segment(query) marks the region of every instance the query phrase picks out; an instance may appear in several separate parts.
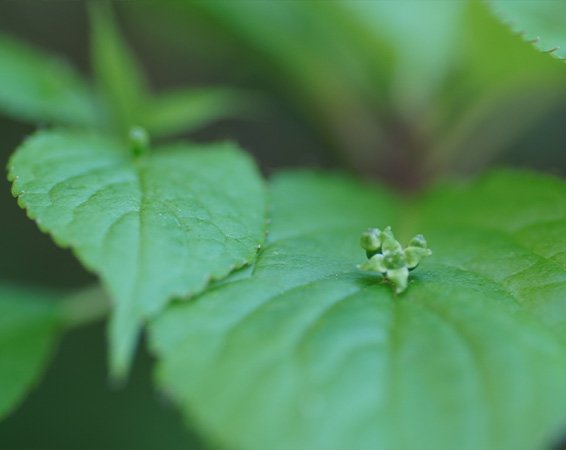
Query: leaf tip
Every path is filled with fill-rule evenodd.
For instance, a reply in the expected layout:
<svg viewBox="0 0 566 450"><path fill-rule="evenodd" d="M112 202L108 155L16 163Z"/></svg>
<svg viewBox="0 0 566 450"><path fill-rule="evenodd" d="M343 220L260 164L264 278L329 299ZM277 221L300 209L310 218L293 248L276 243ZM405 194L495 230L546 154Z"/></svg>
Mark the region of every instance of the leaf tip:
<svg viewBox="0 0 566 450"><path fill-rule="evenodd" d="M109 376L110 382L113 386L118 387L122 386L127 382L129 373L133 363L134 357L140 334L141 324L141 318L129 311L125 311L117 308L110 321L109 328L109 339L110 343L109 358Z"/></svg>

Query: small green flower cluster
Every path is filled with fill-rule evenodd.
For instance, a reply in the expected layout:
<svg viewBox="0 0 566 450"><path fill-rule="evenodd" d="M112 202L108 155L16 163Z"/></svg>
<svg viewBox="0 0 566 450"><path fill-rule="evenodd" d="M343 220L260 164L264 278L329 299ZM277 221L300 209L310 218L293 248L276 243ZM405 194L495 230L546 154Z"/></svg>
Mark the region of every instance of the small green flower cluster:
<svg viewBox="0 0 566 450"><path fill-rule="evenodd" d="M409 246L404 249L400 243L396 240L390 227L388 226L382 231L376 228L370 228L362 234L360 242L361 246L366 252L368 259L365 263L358 265L359 269L381 273L394 287L395 293L399 294L407 288L409 275L409 271L415 269L423 258L432 254L431 250L427 248L427 243L424 237L420 234L416 236L410 241Z"/></svg>

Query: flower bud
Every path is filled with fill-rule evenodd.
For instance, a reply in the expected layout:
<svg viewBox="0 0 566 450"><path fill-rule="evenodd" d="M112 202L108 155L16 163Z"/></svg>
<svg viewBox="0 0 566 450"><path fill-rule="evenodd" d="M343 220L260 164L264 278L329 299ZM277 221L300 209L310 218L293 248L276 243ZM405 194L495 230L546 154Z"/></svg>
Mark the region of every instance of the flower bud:
<svg viewBox="0 0 566 450"><path fill-rule="evenodd" d="M408 284L409 273L408 269L405 267L399 269L393 270L389 270L386 275L387 279L390 281L394 288L395 293L399 294L407 288Z"/></svg>
<svg viewBox="0 0 566 450"><path fill-rule="evenodd" d="M382 242L382 233L379 229L375 228L370 228L361 235L360 244L363 249L366 250L366 257L370 258L381 250Z"/></svg>
<svg viewBox="0 0 566 450"><path fill-rule="evenodd" d="M402 251L402 247L400 243L396 240L390 226L388 226L383 230L382 235L382 250L385 254L385 252L389 252Z"/></svg>
<svg viewBox="0 0 566 450"><path fill-rule="evenodd" d="M384 274L388 269L384 263L384 256L378 253L372 257L364 263L358 266L362 270L372 271Z"/></svg>
<svg viewBox="0 0 566 450"><path fill-rule="evenodd" d="M383 256L383 260L385 267L389 270L394 270L406 267L407 261L404 252L401 250L396 250L394 251L384 251Z"/></svg>
<svg viewBox="0 0 566 450"><path fill-rule="evenodd" d="M410 241L409 246L410 247L417 247L426 249L427 247L427 242L423 235L422 234L418 234Z"/></svg>
<svg viewBox="0 0 566 450"><path fill-rule="evenodd" d="M371 228L362 234L360 243L363 249L365 249L368 260L364 263L357 266L360 269L380 273L389 281L394 288L395 293L398 294L402 292L407 288L409 279L409 271L415 269L423 258L432 254L432 250L428 249L426 240L423 235L419 234L414 237L407 248L403 249L402 245L395 239L392 229L388 226L382 231L376 228Z"/></svg>
<svg viewBox="0 0 566 450"><path fill-rule="evenodd" d="M407 263L407 267L411 270L417 267L420 262L423 258L432 254L432 252L430 249L411 246L405 249L405 254Z"/></svg>

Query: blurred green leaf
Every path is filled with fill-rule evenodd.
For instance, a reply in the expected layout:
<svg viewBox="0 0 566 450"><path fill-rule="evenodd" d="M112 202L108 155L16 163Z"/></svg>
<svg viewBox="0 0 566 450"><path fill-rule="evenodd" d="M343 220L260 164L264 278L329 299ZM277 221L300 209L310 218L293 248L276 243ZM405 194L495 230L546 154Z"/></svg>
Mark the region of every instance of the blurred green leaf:
<svg viewBox="0 0 566 450"><path fill-rule="evenodd" d="M262 250L253 269L223 281L191 302L170 306L151 326L150 340L159 359L158 380L192 421L218 444L237 449L405 449L436 450L468 449L529 450L545 448L566 424L566 346L566 184L559 180L526 173L503 172L470 184L438 186L416 202L396 201L392 195L340 177L306 173L291 173L277 177L272 185L272 226L266 247ZM420 231L425 234L434 253L414 272L408 290L398 297L376 276L356 271L356 264L366 258L357 241L366 227L393 225L403 241Z"/></svg>
<svg viewBox="0 0 566 450"><path fill-rule="evenodd" d="M502 152L521 139L530 130L559 108L566 104L566 79L563 73L564 68L562 62L547 57L519 39L493 16L485 2L472 1L467 8L458 45L460 62L456 65L454 74L445 84L442 94L437 100L433 114L426 119L435 137L429 151L428 162L445 170L448 166L469 172L480 169L489 163Z"/></svg>
<svg viewBox="0 0 566 450"><path fill-rule="evenodd" d="M389 47L379 39L367 39L367 30L356 28L351 16L334 2L260 2L252 0L231 1L222 0L210 2L170 2L158 6L160 10L169 10L175 19L180 20L184 17L203 16L214 24L214 31L223 30L238 52L244 48L251 51L242 57L245 62L251 56L259 62L259 69L267 73L262 78L275 85L293 102L300 106L306 117L325 136L330 150L349 146L357 167L363 167L367 156L373 154L381 141L382 124L376 118L378 111L374 104L375 99L384 100L382 87L389 74L385 55ZM140 6L152 8L151 3Z"/></svg>
<svg viewBox="0 0 566 450"><path fill-rule="evenodd" d="M42 53L25 44L5 35L0 35L0 111L17 119L34 122L41 122L78 125L92 127L98 125L100 121L100 113L97 108L97 101L89 87L71 67L62 60Z"/></svg>
<svg viewBox="0 0 566 450"><path fill-rule="evenodd" d="M208 88L198 89L194 88L175 91L160 95L151 101L147 108L147 113L141 123L154 136L173 135L188 131L192 131L209 124L214 121L241 113L245 105L250 103L249 99L244 93L233 90L221 88Z"/></svg>
<svg viewBox="0 0 566 450"><path fill-rule="evenodd" d="M394 57L390 68L386 66L381 70L392 70L390 94L393 98L393 105L409 114L419 113L432 102L448 76L458 63L458 42L462 32L462 26L468 6L468 1L444 2L425 2L417 0L405 0L400 2L378 1L357 1L341 0L337 2L355 22L357 28L368 30L368 35L373 33L373 40L381 39L389 43L394 53ZM374 50L379 50L379 46L374 46Z"/></svg>
<svg viewBox="0 0 566 450"><path fill-rule="evenodd" d="M403 174L409 172L424 180L450 170L472 171L481 168L522 138L525 132L538 124L565 103L566 81L561 63L536 52L497 20L483 0L466 0L451 2L337 0L322 2L271 2L220 0L216 1L170 2L159 6L159 10L171 10L167 26L177 20L177 34L188 28L182 18L209 25L211 33L225 36L230 50L255 67L272 86L296 105L341 159L360 172L397 181Z"/></svg>
<svg viewBox="0 0 566 450"><path fill-rule="evenodd" d="M91 22L92 56L92 64L96 79L107 103L112 108L114 123L120 132L132 126L139 125L140 111L145 105L146 97L148 96L145 77L142 70L138 65L134 56L121 35L114 18L111 2L103 1L92 1L88 3Z"/></svg>
<svg viewBox="0 0 566 450"><path fill-rule="evenodd" d="M52 294L32 290L1 283L0 288L0 419L6 415L22 401L25 395L36 383L54 345L59 318L58 311Z"/></svg>
<svg viewBox="0 0 566 450"><path fill-rule="evenodd" d="M553 55L561 59L566 59L566 2L554 0L489 0L497 16L515 31L521 34L524 39L532 43L540 50Z"/></svg>
<svg viewBox="0 0 566 450"><path fill-rule="evenodd" d="M84 265L99 275L113 299L115 308L110 327L111 368L115 376L124 375L130 363L140 326L144 319L158 312L173 297L187 297L203 290L212 279L220 279L236 268L252 261L264 236L265 218L264 186L252 160L234 144L226 143L203 145L177 144L158 149L151 153L135 157L121 142L87 133L58 130L37 133L26 141L16 152L9 164L9 177L13 182L13 193L42 230L50 233L59 245L71 247Z"/></svg>

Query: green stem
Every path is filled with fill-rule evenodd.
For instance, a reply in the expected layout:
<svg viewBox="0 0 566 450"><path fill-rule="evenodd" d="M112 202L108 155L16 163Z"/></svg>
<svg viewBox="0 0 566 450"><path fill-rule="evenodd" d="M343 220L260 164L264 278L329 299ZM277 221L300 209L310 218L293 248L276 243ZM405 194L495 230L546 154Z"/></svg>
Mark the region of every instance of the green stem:
<svg viewBox="0 0 566 450"><path fill-rule="evenodd" d="M105 291L99 286L93 286L79 291L63 300L61 306L64 324L70 329L80 327L97 321L107 316L111 306L109 298Z"/></svg>

